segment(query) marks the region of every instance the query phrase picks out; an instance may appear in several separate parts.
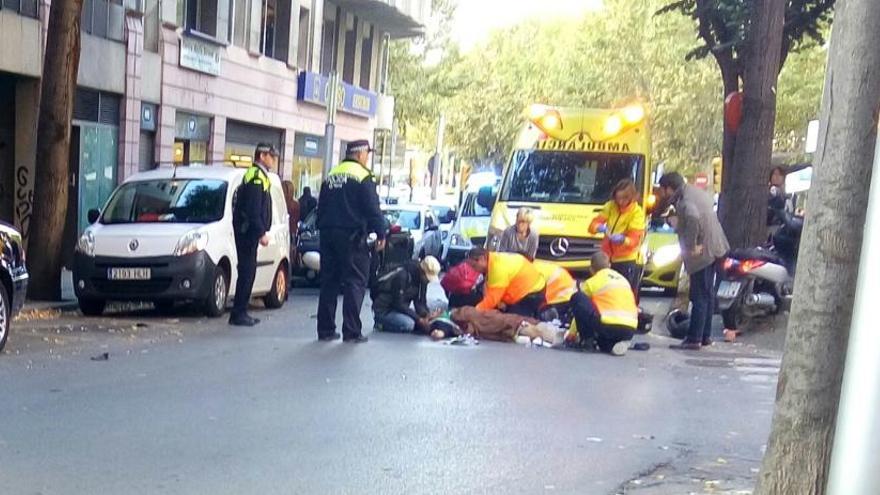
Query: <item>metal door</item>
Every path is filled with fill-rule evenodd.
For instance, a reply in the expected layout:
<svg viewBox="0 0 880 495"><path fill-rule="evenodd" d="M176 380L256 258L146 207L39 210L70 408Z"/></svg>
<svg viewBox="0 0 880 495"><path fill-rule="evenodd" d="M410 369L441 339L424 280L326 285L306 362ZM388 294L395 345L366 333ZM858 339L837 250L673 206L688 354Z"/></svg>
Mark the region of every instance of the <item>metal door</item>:
<svg viewBox="0 0 880 495"><path fill-rule="evenodd" d="M114 126L87 124L80 124L79 184L78 191L78 232L83 232L88 225L87 214L90 209L103 207L116 185L116 176L118 153L118 145L117 141L118 129Z"/></svg>

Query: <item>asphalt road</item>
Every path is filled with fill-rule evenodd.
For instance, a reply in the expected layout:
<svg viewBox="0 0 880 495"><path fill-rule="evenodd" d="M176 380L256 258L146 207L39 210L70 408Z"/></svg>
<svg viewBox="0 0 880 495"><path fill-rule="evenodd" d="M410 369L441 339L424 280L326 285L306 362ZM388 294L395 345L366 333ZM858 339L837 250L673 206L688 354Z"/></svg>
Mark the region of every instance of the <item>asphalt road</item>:
<svg viewBox="0 0 880 495"><path fill-rule="evenodd" d="M314 338L315 293L300 290L281 311L257 313L265 322L255 329L230 328L221 320L206 320L185 312L171 317L134 311L94 320L67 314L57 319L18 322L0 367L0 493L19 494L460 494L613 494L750 493L770 426L779 355L743 345L716 345L712 350L680 354L665 348L670 339L649 335L650 352L631 352L623 358L493 343L458 348L412 336L372 335L369 344L317 343ZM646 306L664 308L667 300L647 300Z"/></svg>

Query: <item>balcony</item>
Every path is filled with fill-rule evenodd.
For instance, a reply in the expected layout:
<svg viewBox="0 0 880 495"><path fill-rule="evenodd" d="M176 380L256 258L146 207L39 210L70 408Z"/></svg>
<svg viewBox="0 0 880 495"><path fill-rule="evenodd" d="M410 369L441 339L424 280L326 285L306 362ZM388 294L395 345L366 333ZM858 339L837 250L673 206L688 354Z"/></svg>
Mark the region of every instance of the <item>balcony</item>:
<svg viewBox="0 0 880 495"><path fill-rule="evenodd" d="M430 0L335 0L331 2L344 10L352 13L363 19L376 25L382 30L388 32L392 38L404 38L422 35L430 10Z"/></svg>

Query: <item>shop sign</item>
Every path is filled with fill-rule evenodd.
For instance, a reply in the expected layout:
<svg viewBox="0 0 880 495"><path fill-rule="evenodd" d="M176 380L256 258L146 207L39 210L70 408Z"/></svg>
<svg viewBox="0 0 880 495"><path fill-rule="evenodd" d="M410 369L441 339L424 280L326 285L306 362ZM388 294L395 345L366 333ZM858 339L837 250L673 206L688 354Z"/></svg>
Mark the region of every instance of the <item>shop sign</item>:
<svg viewBox="0 0 880 495"><path fill-rule="evenodd" d="M378 95L374 93L346 83L341 83L341 92L338 110L342 112L369 118L376 116L378 104ZM326 107L329 94L329 77L309 72L300 72L298 84L298 100Z"/></svg>
<svg viewBox="0 0 880 495"><path fill-rule="evenodd" d="M220 47L191 37L183 36L180 40L180 58L179 63L181 67L216 76L220 75Z"/></svg>

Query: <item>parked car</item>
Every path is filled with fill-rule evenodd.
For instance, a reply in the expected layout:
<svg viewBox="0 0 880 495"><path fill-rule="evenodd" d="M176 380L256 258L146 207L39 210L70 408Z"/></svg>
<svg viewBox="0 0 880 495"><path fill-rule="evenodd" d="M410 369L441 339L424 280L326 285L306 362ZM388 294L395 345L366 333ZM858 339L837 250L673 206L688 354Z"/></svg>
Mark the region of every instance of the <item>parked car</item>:
<svg viewBox="0 0 880 495"><path fill-rule="evenodd" d="M170 308L179 300L200 305L208 316L217 317L224 313L229 297L234 295L237 261L232 222L232 207L235 193L246 170L232 167L213 166L167 168L136 174L128 179L114 191L103 211L91 210L89 216L90 225L78 240L73 271L75 292L82 312L87 315L101 315L108 301L152 301L160 308ZM272 205L272 222L269 246L259 248L257 273L253 293L255 297L262 297L269 309L282 306L288 294L290 238L287 212L280 180L276 174L270 174Z"/></svg>
<svg viewBox="0 0 880 495"><path fill-rule="evenodd" d="M10 225L0 222L0 351L4 348L9 336L12 321L24 303L29 275L26 266L26 257L21 234Z"/></svg>
<svg viewBox="0 0 880 495"><path fill-rule="evenodd" d="M491 217L491 210L480 205L478 201L479 190L486 185L494 186L498 185L498 178L493 174L482 173L473 175L468 182L468 186L463 194L458 215L450 231L450 235L445 239L442 260L446 266L454 266L464 260L471 249L476 246L483 247L488 233Z"/></svg>
<svg viewBox="0 0 880 495"><path fill-rule="evenodd" d="M442 254L443 239L440 230L440 223L429 206L413 205L381 205L382 210L391 227L398 227L403 231L411 233L414 244L412 258L422 258L428 255L440 258Z"/></svg>
<svg viewBox="0 0 880 495"><path fill-rule="evenodd" d="M646 262L641 281L641 289L661 289L665 295L672 296L677 293L683 263L678 238L671 226L667 224L666 219L670 211L662 212L657 211L651 216L646 236Z"/></svg>
<svg viewBox="0 0 880 495"><path fill-rule="evenodd" d="M456 207L445 203L435 202L430 204L430 207L435 217L438 221L442 239L444 242L447 238L457 217Z"/></svg>

